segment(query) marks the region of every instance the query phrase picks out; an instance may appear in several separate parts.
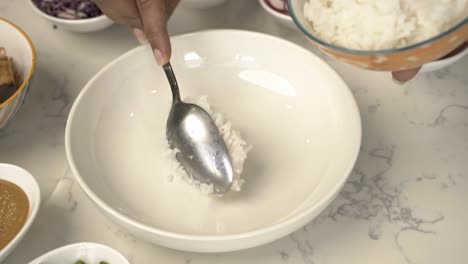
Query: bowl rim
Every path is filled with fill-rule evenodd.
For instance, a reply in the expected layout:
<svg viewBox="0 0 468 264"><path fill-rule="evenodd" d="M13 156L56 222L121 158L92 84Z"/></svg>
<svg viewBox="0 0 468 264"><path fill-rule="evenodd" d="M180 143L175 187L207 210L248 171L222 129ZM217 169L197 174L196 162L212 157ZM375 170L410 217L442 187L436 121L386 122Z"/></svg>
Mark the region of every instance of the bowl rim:
<svg viewBox="0 0 468 264"><path fill-rule="evenodd" d="M457 53L451 56L444 58L439 59L428 63L425 65L437 64L441 63L445 63L449 62L450 64L455 62L462 58L468 54L468 45L467 46ZM460 45L464 45L463 43ZM468 44L468 42L466 42L467 44Z"/></svg>
<svg viewBox="0 0 468 264"><path fill-rule="evenodd" d="M138 47L126 52L115 59L99 70L88 82L81 91L74 102L67 120L65 135L65 145L67 158L72 172L75 178L87 196L110 216L140 231L164 237L189 241L209 242L218 241L229 241L252 238L268 234L276 230L281 230L299 223L317 210L321 211L320 208L334 198L345 183L352 171L357 160L359 154L362 141L362 121L357 103L349 87L343 79L333 68L320 58L306 49L296 44L281 38L267 34L258 32L244 30L230 29L216 29L212 30L205 30L172 36L170 40L181 39L202 34L239 34L270 39L272 41L278 41L290 47L301 51L317 59L334 74L339 82L345 87L344 92L351 101L352 115L357 126L354 140L356 147L354 152L350 154L351 158L342 176L330 190L312 206L290 218L284 221L274 223L266 227L240 233L220 235L201 235L187 234L178 232L168 231L142 223L121 213L109 205L104 201L89 187L81 176L76 166L71 148L71 128L74 124L74 116L82 99L95 81L116 64L144 48L148 45Z"/></svg>
<svg viewBox="0 0 468 264"><path fill-rule="evenodd" d="M390 49L372 50L362 50L352 49L332 44L325 41L317 37L304 27L302 23L299 20L298 16L292 6L292 2L297 0L287 0L288 7L290 15L295 23L299 28L307 37L323 46L324 46L333 50L345 53L357 55L384 55L393 54L406 51L417 48L422 47L429 45L435 41L440 39L446 36L468 24L468 17L453 26L447 30L441 33L426 40L415 43L410 45L397 48Z"/></svg>
<svg viewBox="0 0 468 264"><path fill-rule="evenodd" d="M76 24L74 25L81 24L90 24L103 20L111 20L104 13L98 16L90 18L70 19L65 19L52 16L44 12L35 5L32 0L28 0L33 9L43 17L57 23L68 24Z"/></svg>
<svg viewBox="0 0 468 264"><path fill-rule="evenodd" d="M26 181L32 183L34 189L35 189L31 199L28 198L30 205L30 211L26 220L23 226L19 232L15 236L4 248L0 250L0 259L5 256L9 254L13 248L15 248L19 242L24 236L31 226L34 221L36 217L40 207L41 199L40 189L39 185L32 174L23 168L15 165L4 163L0 163L0 170L5 167L10 168L16 170L20 174L26 175ZM13 181L8 181L16 185L22 189L26 193L26 191ZM35 206L31 207L32 201L34 201L34 205Z"/></svg>
<svg viewBox="0 0 468 264"><path fill-rule="evenodd" d="M4 106L5 106L10 102L14 100L18 95L22 93L22 92L29 83L35 71L36 61L36 51L33 43L29 37L20 27L8 20L4 18L0 17L0 23L3 22L7 24L15 29L21 34L28 44L30 48L32 57L32 62L29 70L22 83L21 84L13 94L6 101L2 102L0 102L0 109Z"/></svg>
<svg viewBox="0 0 468 264"><path fill-rule="evenodd" d="M282 14L284 13L279 12L273 8L267 3L266 4L266 0L258 0L260 4L263 8L266 11L270 14L271 14L276 17L284 20L291 21L293 20L290 15Z"/></svg>
<svg viewBox="0 0 468 264"><path fill-rule="evenodd" d="M424 64L421 69L420 72L425 73L435 71L449 66L454 63L455 63L464 57L468 54L468 46L467 46L460 52L452 56L442 59L437 60Z"/></svg>
<svg viewBox="0 0 468 264"><path fill-rule="evenodd" d="M124 257L122 253L111 247L103 244L92 242L78 242L80 243L75 243L62 246L51 250L38 257L30 262L28 263L31 264L38 264L42 263L51 257L64 251L75 248L84 247L93 247L101 249L109 250L113 254L118 257L127 264L131 264L130 263L126 257Z"/></svg>

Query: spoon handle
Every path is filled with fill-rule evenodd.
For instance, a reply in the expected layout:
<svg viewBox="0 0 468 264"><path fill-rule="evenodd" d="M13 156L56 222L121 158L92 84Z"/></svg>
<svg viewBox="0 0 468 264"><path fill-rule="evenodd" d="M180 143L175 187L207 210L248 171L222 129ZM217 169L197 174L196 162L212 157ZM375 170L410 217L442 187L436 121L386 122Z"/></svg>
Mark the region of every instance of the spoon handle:
<svg viewBox="0 0 468 264"><path fill-rule="evenodd" d="M171 88L173 97L173 104L175 104L181 101L180 95L179 88L175 75L175 74L171 65L169 61L167 64L163 65L163 67Z"/></svg>

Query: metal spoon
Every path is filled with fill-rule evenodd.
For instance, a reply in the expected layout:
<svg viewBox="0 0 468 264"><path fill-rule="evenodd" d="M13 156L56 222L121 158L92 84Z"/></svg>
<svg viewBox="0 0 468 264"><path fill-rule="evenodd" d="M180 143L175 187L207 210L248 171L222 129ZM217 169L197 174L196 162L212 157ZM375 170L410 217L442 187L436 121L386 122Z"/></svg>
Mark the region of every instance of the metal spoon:
<svg viewBox="0 0 468 264"><path fill-rule="evenodd" d="M178 150L176 158L190 175L196 180L202 183L209 184L213 184L215 193L222 194L230 190L233 180L233 172L232 163L225 143L216 125L208 113L199 106L182 102L177 81L171 65L172 64L168 63L163 67L172 90L173 100L171 110L167 122L166 135L171 148Z"/></svg>

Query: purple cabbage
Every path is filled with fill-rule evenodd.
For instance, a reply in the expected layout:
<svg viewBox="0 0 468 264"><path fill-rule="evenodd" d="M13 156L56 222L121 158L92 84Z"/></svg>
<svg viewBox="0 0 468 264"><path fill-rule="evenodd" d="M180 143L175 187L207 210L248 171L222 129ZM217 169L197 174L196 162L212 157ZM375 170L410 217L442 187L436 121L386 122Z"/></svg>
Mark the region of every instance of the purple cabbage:
<svg viewBox="0 0 468 264"><path fill-rule="evenodd" d="M35 5L41 10L47 14L58 18L67 19L82 19L93 18L99 16L103 14L99 8L93 1L89 0L32 0Z"/></svg>

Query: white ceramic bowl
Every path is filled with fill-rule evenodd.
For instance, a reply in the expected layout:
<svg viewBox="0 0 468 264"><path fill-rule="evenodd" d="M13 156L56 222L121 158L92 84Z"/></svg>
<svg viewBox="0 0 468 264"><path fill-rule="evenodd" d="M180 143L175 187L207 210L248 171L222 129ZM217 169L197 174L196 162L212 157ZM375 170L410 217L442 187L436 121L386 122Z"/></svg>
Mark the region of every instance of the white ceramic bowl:
<svg viewBox="0 0 468 264"><path fill-rule="evenodd" d="M229 0L181 0L181 5L186 7L200 9L202 9L211 8L225 3Z"/></svg>
<svg viewBox="0 0 468 264"><path fill-rule="evenodd" d="M75 32L92 32L99 31L105 29L109 27L113 24L113 21L104 15L99 16L94 18L80 19L74 19L76 20L68 19L63 19L51 16L45 13L36 6L32 1L33 0L28 0L33 10L43 18L55 25L56 25L60 28Z"/></svg>
<svg viewBox="0 0 468 264"><path fill-rule="evenodd" d="M0 103L0 129L4 127L12 120L14 116L23 104L30 87L30 84L34 73L36 62L35 48L32 42L25 32L13 23L2 18L0 18L0 46L6 49L8 56L12 57L13 61L13 66L18 76L18 88L14 94L9 97L6 101Z"/></svg>
<svg viewBox="0 0 468 264"><path fill-rule="evenodd" d="M295 30L299 30L291 17L291 16L281 13L274 9L264 0L258 0L260 4L266 12L274 18L276 22L290 29Z"/></svg>
<svg viewBox="0 0 468 264"><path fill-rule="evenodd" d="M40 204L40 190L38 185L36 181L32 175L23 169L19 167L13 165L0 163L0 179L8 181L15 184L21 188L26 194L28 198L29 202L29 211L27 219L22 229L10 243L4 248L0 252L0 262L2 262L14 249L21 241L29 229L35 218L37 214Z"/></svg>
<svg viewBox="0 0 468 264"><path fill-rule="evenodd" d="M464 57L468 54L468 46L466 46L462 51L452 56L444 58L444 59L437 60L424 65L421 69L420 72L424 73L425 72L430 72L440 70L448 66L449 66L458 61Z"/></svg>
<svg viewBox="0 0 468 264"><path fill-rule="evenodd" d="M247 182L240 193L232 193L222 198L202 194L194 187L184 182L170 182L164 173L163 142L165 135L165 124L171 101L170 89L162 69L155 64L148 46L136 48L110 63L88 82L73 105L66 128L66 151L71 168L81 187L101 211L135 235L157 244L176 249L200 252L218 252L240 250L271 242L296 230L313 219L330 203L345 182L357 158L361 136L360 118L356 104L347 86L334 70L312 53L287 41L271 36L252 32L229 30L214 30L173 37L173 56L170 61L175 70L183 97L206 94L213 106L219 109L254 147L245 164L243 176Z"/></svg>
<svg viewBox="0 0 468 264"><path fill-rule="evenodd" d="M77 243L58 248L45 254L29 263L30 264L57 264L74 263L78 260L82 260L87 264L97 264L101 261L105 261L111 264L130 264L128 260L117 251L107 246L99 244L93 243Z"/></svg>

